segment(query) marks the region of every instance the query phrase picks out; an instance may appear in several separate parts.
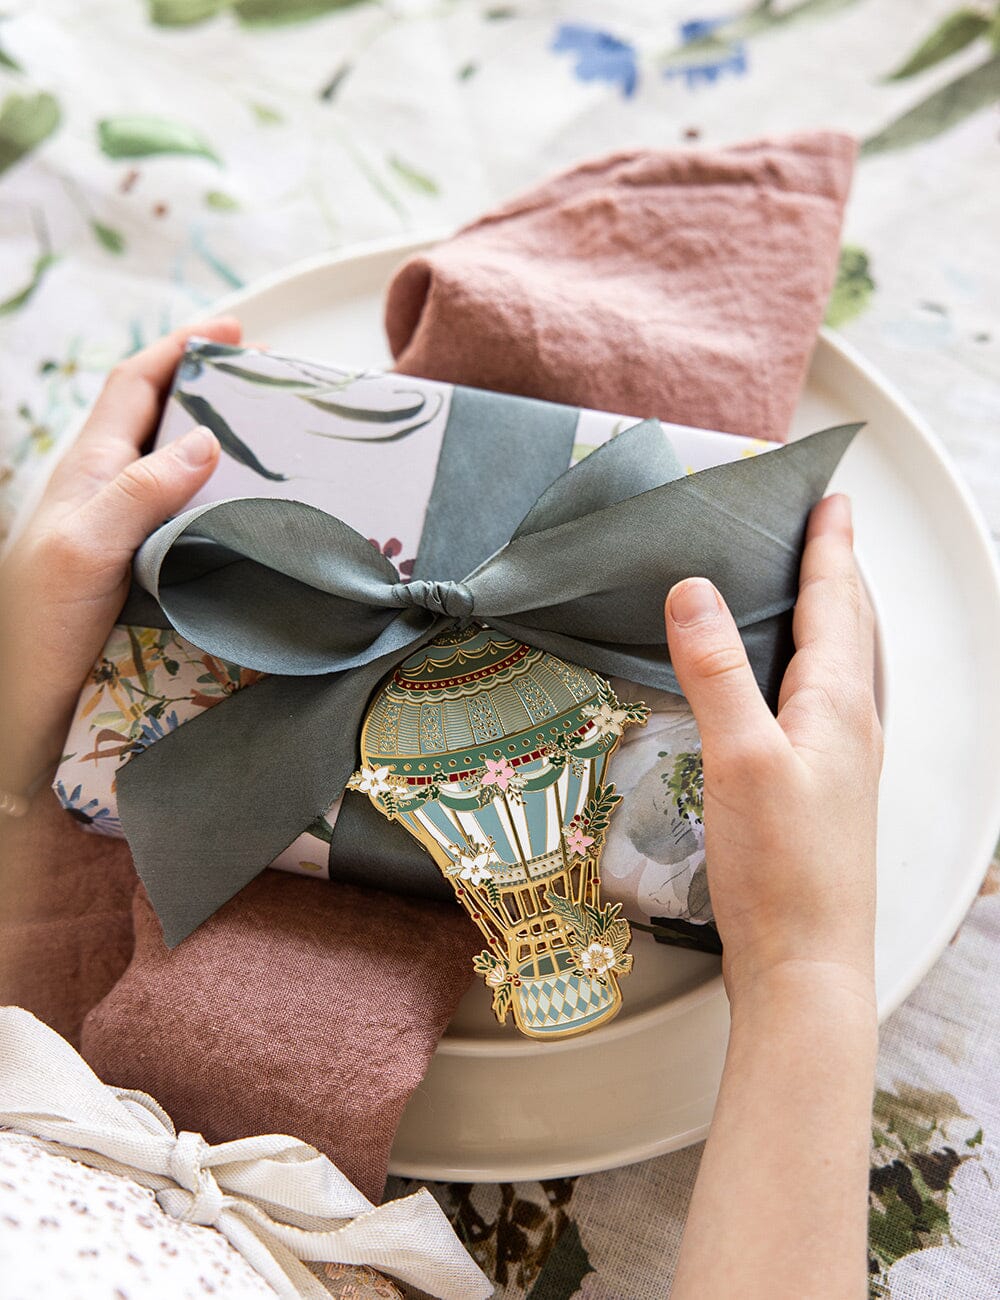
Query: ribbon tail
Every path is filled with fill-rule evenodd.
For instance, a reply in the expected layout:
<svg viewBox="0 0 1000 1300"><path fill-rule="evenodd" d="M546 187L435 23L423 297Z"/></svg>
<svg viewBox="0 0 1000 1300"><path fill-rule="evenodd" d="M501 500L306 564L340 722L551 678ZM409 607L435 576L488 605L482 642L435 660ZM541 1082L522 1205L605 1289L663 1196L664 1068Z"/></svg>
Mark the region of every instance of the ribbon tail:
<svg viewBox="0 0 1000 1300"><path fill-rule="evenodd" d="M756 679L773 708L792 649L791 614L795 604L806 521L860 425L830 428L754 458L724 464L675 480L582 517L564 519L553 527L522 533L468 579L478 617L521 640L594 669L652 687L677 692L663 626L663 601L675 582L695 575L710 578L727 602L739 626Z"/></svg>
<svg viewBox="0 0 1000 1300"><path fill-rule="evenodd" d="M512 536L512 541L530 533L545 530L625 500L684 476L684 470L661 424L656 420L645 420L621 432L566 471L541 494Z"/></svg>
<svg viewBox="0 0 1000 1300"><path fill-rule="evenodd" d="M125 764L116 775L119 812L139 874L162 925L165 943L173 948L264 869L336 801L356 764L358 731L370 693L388 670L434 633L434 628L400 650L347 673L297 677L274 676L247 688L176 729Z"/></svg>

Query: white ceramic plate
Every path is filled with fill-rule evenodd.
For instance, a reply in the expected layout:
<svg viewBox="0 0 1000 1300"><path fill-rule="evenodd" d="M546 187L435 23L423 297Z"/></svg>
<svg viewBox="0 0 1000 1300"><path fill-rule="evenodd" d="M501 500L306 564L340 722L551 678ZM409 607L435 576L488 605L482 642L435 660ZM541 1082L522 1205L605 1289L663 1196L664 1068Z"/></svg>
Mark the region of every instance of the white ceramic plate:
<svg viewBox="0 0 1000 1300"><path fill-rule="evenodd" d="M994 664L1000 637L1000 585L991 543L965 488L930 431L865 362L831 335L821 336L795 422L796 434L860 418L869 426L847 454L833 484L853 496L859 552L879 618L886 753L881 800L877 961L879 1004L883 1017L899 1005L941 953L971 903L991 855L1000 822L1000 679ZM726 1045L729 1013L716 959L658 945L637 934L635 971L627 983L624 1010L611 1025L559 1044L538 1044L496 1026L477 980L404 1114L392 1154L391 1171L422 1178L484 1181L561 1176L628 1164L704 1138L713 1109ZM350 366L382 366L390 362L381 324L384 289L398 264L429 241L373 245L301 263L217 304L241 315L248 340Z"/></svg>

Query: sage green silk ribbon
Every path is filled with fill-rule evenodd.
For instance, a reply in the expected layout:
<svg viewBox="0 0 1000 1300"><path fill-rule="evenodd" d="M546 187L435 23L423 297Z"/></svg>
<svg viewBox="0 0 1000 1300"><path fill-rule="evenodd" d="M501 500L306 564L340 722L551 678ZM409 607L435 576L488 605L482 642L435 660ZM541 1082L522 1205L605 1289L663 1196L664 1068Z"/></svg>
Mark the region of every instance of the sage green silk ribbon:
<svg viewBox="0 0 1000 1300"><path fill-rule="evenodd" d="M299 502L262 498L226 500L188 510L153 533L135 557L134 580L157 602L153 625L168 624L200 649L271 676L192 719L129 761L116 775L121 820L168 944L176 944L263 869L336 800L358 762L358 731L372 691L397 664L455 620L475 619L521 641L606 674L680 694L665 643L662 602L672 584L694 574L711 578L735 615L757 681L773 708L791 649L791 619L806 519L860 425L831 428L770 452L683 476L658 422L648 421L623 432L547 485L507 541L460 578L419 576L407 583L369 541L335 516ZM447 502L462 518L448 521L473 555L481 504L474 498ZM502 495L503 475L488 490Z"/></svg>

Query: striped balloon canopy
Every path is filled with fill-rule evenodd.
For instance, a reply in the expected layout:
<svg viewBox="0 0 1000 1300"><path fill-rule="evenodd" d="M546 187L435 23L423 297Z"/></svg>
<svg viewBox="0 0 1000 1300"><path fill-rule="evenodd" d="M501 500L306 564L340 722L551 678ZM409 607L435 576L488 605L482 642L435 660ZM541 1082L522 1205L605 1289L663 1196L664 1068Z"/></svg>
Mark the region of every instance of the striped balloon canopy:
<svg viewBox="0 0 1000 1300"><path fill-rule="evenodd" d="M512 1008L517 1027L533 1037L554 1037L591 1028L615 1015L622 1001L616 978L630 968L627 924L614 908L600 908L598 861L604 830L617 797L604 780L608 760L626 724L646 719L644 705L620 705L607 682L590 671L475 623L446 631L400 665L372 700L361 735L362 767L349 784L368 795L383 813L399 821L430 853L489 942L475 964L494 993L494 1008L502 1020Z"/></svg>

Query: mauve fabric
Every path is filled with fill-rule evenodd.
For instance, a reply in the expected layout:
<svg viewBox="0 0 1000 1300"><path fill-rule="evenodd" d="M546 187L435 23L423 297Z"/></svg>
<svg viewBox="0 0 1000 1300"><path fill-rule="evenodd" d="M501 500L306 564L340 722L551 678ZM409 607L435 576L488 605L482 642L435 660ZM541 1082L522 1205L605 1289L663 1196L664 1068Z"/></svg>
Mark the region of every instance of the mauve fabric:
<svg viewBox="0 0 1000 1300"><path fill-rule="evenodd" d="M840 229L856 151L855 141L841 134L817 132L712 149L620 153L583 164L540 185L462 229L451 239L403 264L389 288L384 320L397 371L416 376L775 440L785 440L837 268Z"/></svg>
<svg viewBox="0 0 1000 1300"><path fill-rule="evenodd" d="M0 820L0 1003L24 1006L78 1048L83 1016L114 984L127 966L133 949L132 898L137 881L127 844L101 836L81 834L78 822L65 813L47 787L37 793L25 818Z"/></svg>
<svg viewBox="0 0 1000 1300"><path fill-rule="evenodd" d="M382 1195L390 1147L406 1101L423 1077L440 1038L470 980L470 960L483 944L472 924L459 908L270 871L257 878L174 950L165 948L157 919L141 887L134 898L135 953L125 973L85 1019L81 1052L93 1069L110 1084L150 1092L165 1108L178 1128L199 1131L213 1144L260 1133L281 1132L299 1137L320 1149L374 1202Z"/></svg>

